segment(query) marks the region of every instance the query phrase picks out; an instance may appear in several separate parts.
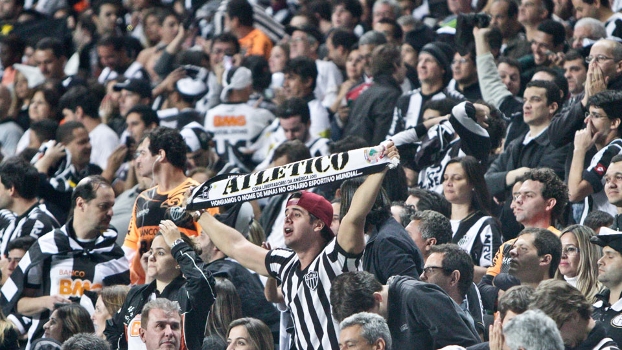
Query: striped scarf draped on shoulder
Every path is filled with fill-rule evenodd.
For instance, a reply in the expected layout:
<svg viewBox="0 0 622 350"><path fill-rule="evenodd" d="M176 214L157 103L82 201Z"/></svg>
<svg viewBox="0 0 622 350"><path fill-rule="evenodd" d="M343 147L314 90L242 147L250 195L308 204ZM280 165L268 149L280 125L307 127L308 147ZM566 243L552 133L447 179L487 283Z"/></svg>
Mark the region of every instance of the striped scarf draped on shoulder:
<svg viewBox="0 0 622 350"><path fill-rule="evenodd" d="M73 221L69 221L68 224L41 237L36 241L24 256L5 284L0 291L0 304L5 315L10 314L21 296L23 291L25 279L31 268L36 266L52 256L61 254L70 256L87 255L91 256L91 260L100 263L112 262L116 259L116 263L111 264L113 273L120 274L128 270L128 263L124 256L123 250L115 243L117 235L116 231L109 229L97 238L92 249L86 249L67 233L67 225L71 225ZM129 273L127 283L129 284Z"/></svg>

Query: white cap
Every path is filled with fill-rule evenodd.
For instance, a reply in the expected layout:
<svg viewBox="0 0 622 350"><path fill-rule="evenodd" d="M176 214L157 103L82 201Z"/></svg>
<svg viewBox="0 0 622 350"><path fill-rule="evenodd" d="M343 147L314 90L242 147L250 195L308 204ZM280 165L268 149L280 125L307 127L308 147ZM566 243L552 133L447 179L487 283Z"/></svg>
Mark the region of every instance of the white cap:
<svg viewBox="0 0 622 350"><path fill-rule="evenodd" d="M223 79L223 87L220 98L222 102L228 102L228 95L229 91L234 90L240 90L252 84L252 73L248 68L244 67L236 67L232 68L233 72L229 79ZM231 73L229 72L224 73L228 78Z"/></svg>
<svg viewBox="0 0 622 350"><path fill-rule="evenodd" d="M13 67L25 76L27 80L28 84L28 88L34 88L44 82L45 78L41 72L38 67L31 66L22 64L14 64Z"/></svg>

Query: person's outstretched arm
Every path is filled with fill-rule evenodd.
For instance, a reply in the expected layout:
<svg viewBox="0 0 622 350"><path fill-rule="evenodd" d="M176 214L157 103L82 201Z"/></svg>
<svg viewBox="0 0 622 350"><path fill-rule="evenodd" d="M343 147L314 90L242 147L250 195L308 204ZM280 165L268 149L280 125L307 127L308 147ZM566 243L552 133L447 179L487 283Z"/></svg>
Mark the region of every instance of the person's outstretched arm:
<svg viewBox="0 0 622 350"><path fill-rule="evenodd" d="M358 254L362 253L365 247L364 232L365 220L367 215L370 211L382 186L383 179L388 169L388 167L379 172L368 176L367 178L356 191L352 199L352 203L348 211L341 222L337 236L337 243L345 252L353 254ZM394 158L399 156L397 149L391 140L383 145L385 145L383 152L385 157Z"/></svg>
<svg viewBox="0 0 622 350"><path fill-rule="evenodd" d="M265 265L265 260L268 250L255 245L247 240L243 235L234 229L222 223L207 212L203 212L197 221L201 227L209 236L214 245L226 255L236 260L245 267L265 276L270 276Z"/></svg>

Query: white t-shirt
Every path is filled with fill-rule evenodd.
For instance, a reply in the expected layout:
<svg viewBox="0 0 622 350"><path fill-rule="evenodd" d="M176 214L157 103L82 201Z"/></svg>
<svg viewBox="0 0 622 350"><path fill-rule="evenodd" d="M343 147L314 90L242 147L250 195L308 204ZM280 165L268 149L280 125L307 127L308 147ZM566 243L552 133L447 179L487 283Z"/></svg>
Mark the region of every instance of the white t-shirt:
<svg viewBox="0 0 622 350"><path fill-rule="evenodd" d="M103 123L101 123L89 133L91 145L92 146L90 162L97 165L102 169L106 169L108 158L113 151L119 146L119 138L115 132L107 125Z"/></svg>
<svg viewBox="0 0 622 350"><path fill-rule="evenodd" d="M218 154L226 154L229 147L242 148L247 148L257 141L258 137L261 133L275 118L271 112L265 109L252 107L244 103L222 103L209 110L206 116L204 125L206 129L214 134L214 140L216 143L216 150Z"/></svg>

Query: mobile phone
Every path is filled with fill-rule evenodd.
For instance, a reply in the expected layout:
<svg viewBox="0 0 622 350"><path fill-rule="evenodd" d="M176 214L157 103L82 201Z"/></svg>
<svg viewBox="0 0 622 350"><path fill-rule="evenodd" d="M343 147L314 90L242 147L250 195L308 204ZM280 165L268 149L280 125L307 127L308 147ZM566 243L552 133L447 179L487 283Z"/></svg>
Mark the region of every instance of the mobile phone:
<svg viewBox="0 0 622 350"><path fill-rule="evenodd" d="M126 140L125 144L127 148L127 152L125 157L124 162L129 162L133 159L134 153L134 140L132 136L128 136L126 139Z"/></svg>
<svg viewBox="0 0 622 350"><path fill-rule="evenodd" d="M233 64L233 57L231 56L225 55L223 59L223 63L225 70L228 70L232 68Z"/></svg>

